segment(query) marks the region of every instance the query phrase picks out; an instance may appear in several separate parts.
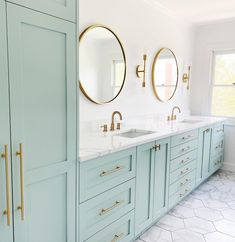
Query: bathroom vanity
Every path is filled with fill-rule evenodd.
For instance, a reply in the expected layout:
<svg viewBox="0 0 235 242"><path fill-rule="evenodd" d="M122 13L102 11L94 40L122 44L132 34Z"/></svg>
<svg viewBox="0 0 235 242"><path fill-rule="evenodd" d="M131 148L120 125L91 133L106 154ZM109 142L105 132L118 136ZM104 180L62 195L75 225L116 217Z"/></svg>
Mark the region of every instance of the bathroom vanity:
<svg viewBox="0 0 235 242"><path fill-rule="evenodd" d="M99 242L127 242L132 241L162 217L167 212L194 190L198 186L222 166L224 154L224 119L200 117L191 117L180 122L174 121L165 123L157 127L153 124L143 125L135 129L128 129L107 134L95 133L82 137L80 145L79 183L79 241Z"/></svg>

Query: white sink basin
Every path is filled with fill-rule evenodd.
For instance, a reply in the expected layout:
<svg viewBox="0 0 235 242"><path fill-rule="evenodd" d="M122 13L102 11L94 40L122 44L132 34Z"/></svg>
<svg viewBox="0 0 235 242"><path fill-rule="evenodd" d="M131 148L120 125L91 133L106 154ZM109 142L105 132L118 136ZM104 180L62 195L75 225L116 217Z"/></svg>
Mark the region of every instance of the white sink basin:
<svg viewBox="0 0 235 242"><path fill-rule="evenodd" d="M201 120L194 120L186 119L182 121L179 122L183 123L194 124L202 122Z"/></svg>
<svg viewBox="0 0 235 242"><path fill-rule="evenodd" d="M147 135L155 133L154 131L140 130L136 129L132 129L130 130L129 130L125 132L115 135L116 136L130 138L136 138L138 137Z"/></svg>

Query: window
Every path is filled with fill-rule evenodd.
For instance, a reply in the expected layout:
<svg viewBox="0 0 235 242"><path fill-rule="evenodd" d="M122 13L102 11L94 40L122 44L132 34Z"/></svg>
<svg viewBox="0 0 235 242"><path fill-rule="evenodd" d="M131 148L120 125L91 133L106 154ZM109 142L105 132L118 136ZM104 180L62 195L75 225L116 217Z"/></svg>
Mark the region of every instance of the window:
<svg viewBox="0 0 235 242"><path fill-rule="evenodd" d="M124 75L125 71L125 63L123 61L115 60L113 62L113 71L114 69L113 74L114 78L113 83L113 90L114 96L116 96L120 90L120 89L123 84Z"/></svg>
<svg viewBox="0 0 235 242"><path fill-rule="evenodd" d="M211 113L212 115L216 116L235 117L235 49L234 51L220 52L214 52L213 78L212 87Z"/></svg>

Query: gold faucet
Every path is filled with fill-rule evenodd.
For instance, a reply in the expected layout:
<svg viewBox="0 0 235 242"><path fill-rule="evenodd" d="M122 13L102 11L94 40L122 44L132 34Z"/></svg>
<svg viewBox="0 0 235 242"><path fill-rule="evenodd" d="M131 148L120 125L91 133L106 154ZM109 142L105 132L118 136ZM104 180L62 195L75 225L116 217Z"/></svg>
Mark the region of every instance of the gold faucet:
<svg viewBox="0 0 235 242"><path fill-rule="evenodd" d="M177 106L174 106L172 110L171 116L168 116L168 121L172 121L177 119L177 117L174 113L174 112L176 109L180 112L178 113L181 113L181 109Z"/></svg>
<svg viewBox="0 0 235 242"><path fill-rule="evenodd" d="M120 120L122 120L122 114L118 111L114 111L112 114L112 119L111 124L110 131L114 131L115 129L114 118L116 114L119 115ZM118 123L117 124L117 130L120 130L121 126L120 122Z"/></svg>

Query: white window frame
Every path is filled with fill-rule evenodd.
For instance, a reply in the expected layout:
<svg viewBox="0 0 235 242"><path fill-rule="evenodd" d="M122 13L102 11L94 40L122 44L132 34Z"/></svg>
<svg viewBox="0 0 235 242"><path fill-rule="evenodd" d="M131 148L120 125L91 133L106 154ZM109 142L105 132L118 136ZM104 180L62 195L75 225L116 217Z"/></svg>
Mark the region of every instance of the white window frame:
<svg viewBox="0 0 235 242"><path fill-rule="evenodd" d="M214 87L224 87L235 88L235 85L231 84L232 85L215 85L215 60L217 55L232 54L234 54L235 56L235 49L232 49L228 50L214 50L212 53L212 61L211 74L210 91L210 99L209 104L210 110L210 115L214 117L221 117L230 119L235 121L235 116L217 116L212 114L212 105L213 91Z"/></svg>
<svg viewBox="0 0 235 242"><path fill-rule="evenodd" d="M113 65L112 63L113 68L112 66L113 72L113 83L112 84L113 94L115 94L115 88L119 88L117 87L121 88L123 86L121 85L122 86L116 85L115 86L116 82L115 84L116 70L116 64L123 63L124 63L124 61L120 59L121 60L113 60Z"/></svg>

